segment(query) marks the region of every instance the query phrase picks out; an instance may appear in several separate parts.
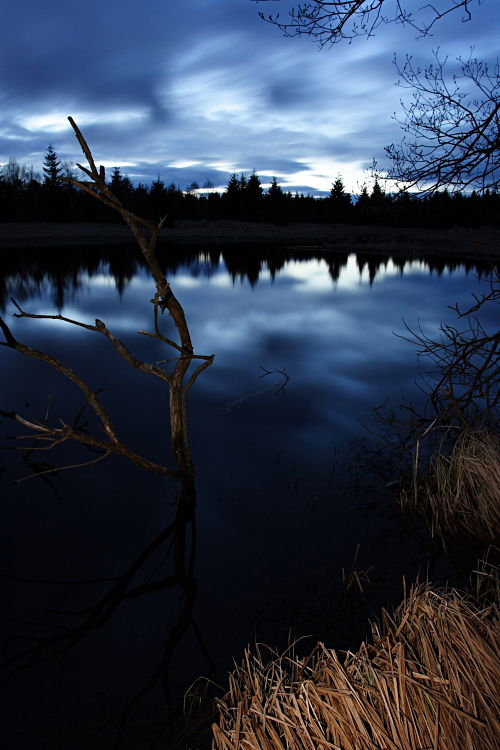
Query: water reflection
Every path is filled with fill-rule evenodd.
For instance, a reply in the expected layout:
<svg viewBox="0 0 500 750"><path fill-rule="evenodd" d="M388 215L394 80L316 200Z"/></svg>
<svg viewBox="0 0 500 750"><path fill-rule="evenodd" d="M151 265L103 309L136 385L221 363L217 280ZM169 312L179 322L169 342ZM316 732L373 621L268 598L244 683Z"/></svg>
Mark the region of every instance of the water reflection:
<svg viewBox="0 0 500 750"><path fill-rule="evenodd" d="M8 637L5 657L0 666L4 675L1 682L8 684L20 674L67 654L96 631L107 626L125 602L177 586L181 588L184 602L166 636L162 656L152 674L117 714L119 728L115 743L116 748L126 733L128 718L136 707L158 683L162 683L166 707L173 707L168 670L176 648L190 626L194 631L197 642L211 662L192 614L196 588L194 574L196 527L195 517L196 501L195 469L189 436L186 399L200 374L213 363L214 357L194 353L189 327L183 309L158 265L152 246L145 245L144 255L148 270L156 283L152 300L154 322L151 330L140 330L139 334L165 347L169 356L155 364L138 358L122 340L98 317L93 324L67 315L26 311L13 297L14 319L64 325L105 337L118 356L135 370L155 378L168 388L171 453L175 463L174 469L158 463L132 449L120 434L100 393L81 374L50 352L22 342L4 319L0 316L1 346L26 357L29 362L42 363L80 390L84 398L71 422L67 422L52 414L52 396L49 397L44 418L34 418L27 414L27 402L22 412L0 410L1 417L12 422L16 431L10 437L22 460L34 472L17 479L16 483L31 479L45 480L60 500L55 483L61 471L89 469L112 455L122 456L148 472L173 480L178 486L174 502L176 507L175 518L141 553L119 577L107 579L64 581L65 586L111 583L111 587L91 605L82 610L48 609L44 627L55 632L46 635L39 632L40 623L9 616L5 621L20 624L19 635ZM98 456L75 463L64 459L76 442ZM9 581L24 584L61 584L56 580L27 579L3 573ZM162 331L162 317L167 310L176 332L176 341ZM54 453L62 456L62 462L36 460ZM170 556L172 562L170 575L162 573ZM151 560L159 557L159 562L151 573ZM144 578L144 569L150 571ZM168 727L170 719L163 722Z"/></svg>
<svg viewBox="0 0 500 750"><path fill-rule="evenodd" d="M109 748L119 725L123 748L143 750L158 736L169 747L185 747L177 734L167 737L165 698L179 712L186 689L197 676L215 674L220 680L247 642L255 638L282 646L290 636L309 634L339 647L354 647L366 630L367 616L400 595L401 573L425 575L432 557L423 528L403 525L399 515L368 504L345 470L347 445L360 434L359 419L389 396L399 398L402 389L419 398L413 383L417 368L411 352L392 336L405 318L431 328L446 318L447 305L468 297L481 283L459 261L433 264L357 255L263 253L260 249L247 263L244 254L213 252L166 255L161 261L182 297L195 343L217 353L217 363L189 391L191 439L183 460L188 480L178 488L171 479L159 479L115 456L76 475L61 473L49 484L41 478L3 492L6 538L1 553L0 571L39 583L2 579L6 617L23 621L3 623L3 631L35 639L7 645L24 655L21 663L41 666L16 675L4 689L14 712L5 731L13 733L13 748L86 746ZM52 304L67 316L91 321L100 317L142 361L167 367L164 341L135 334L138 329L154 331L150 318L151 279L134 253L107 250L105 254L22 258L18 267L3 268L4 299L20 291L29 297L22 306L35 312L49 312ZM59 320L8 320L14 336L71 361L101 394L125 442L154 460L165 463L167 404L164 383L153 379L145 388L141 374L109 352L108 340L92 331L67 331ZM2 407L25 412L30 420L43 418L50 393L54 412L72 424L79 407L68 384L54 382L36 362L20 367L10 350L2 363ZM6 460L5 486L23 469L13 460ZM191 463L196 465L199 480L196 523ZM175 326L165 315L161 322L163 337L171 338ZM365 591L345 584L357 573ZM77 461L76 455L65 445L64 462ZM180 412L184 411L186 391L177 390ZM56 651L64 660L59 664L44 660ZM291 378L283 392L281 370ZM186 370L181 379L186 386L192 377Z"/></svg>
<svg viewBox="0 0 500 750"><path fill-rule="evenodd" d="M163 272L169 277L176 276L182 268L187 271L189 279L211 279L224 271L224 277L235 283L247 282L252 286L269 279L274 281L286 267L289 274L291 265L308 266L315 260L321 279L327 279L323 272L326 268L333 284L354 284L364 281L372 284L390 274L402 274L419 270L423 273L451 273L459 271L480 275L489 274L492 269L492 263L466 258L457 259L423 254L417 259L399 254L394 257L372 253L355 253L314 250L293 252L285 249L255 247L243 248L216 250L184 247L180 249L174 247L159 253ZM145 261L134 248L126 245L122 247L62 248L48 248L41 251L30 249L4 254L0 270L0 310L4 311L11 296L21 300L49 294L57 309L61 309L84 290L89 280L96 281L97 277L113 278L118 294L122 295L136 275L145 268Z"/></svg>
<svg viewBox="0 0 500 750"><path fill-rule="evenodd" d="M15 644L11 633L2 665L2 683L9 687L17 676L26 677L24 673L66 656L86 639L91 639L98 630L106 628L119 610L132 601L158 595L169 589L176 589L181 592L181 603L172 622L164 621L165 633L164 642L158 651L156 664L148 676L142 678L143 682L133 688L120 708L117 704L99 728L103 735L93 747L122 746L130 732L128 722L158 684L162 688L165 704L162 720L156 723L157 738L177 744L182 741L182 723L177 696L172 695L170 668L176 649L188 630L192 629L201 655L206 663L202 673L209 675L214 671L213 662L193 614L196 592L195 565L196 531L194 506L180 501L173 521L151 542L120 576L114 578L89 580L25 579L3 574L11 582L27 585L69 587L91 590L97 587L106 587L106 592L80 611L71 611L59 608L46 610L44 619L39 622L18 621L18 637L22 645ZM36 743L40 747L53 747L54 737L47 737L47 743L41 740ZM62 717L60 727L47 727L47 731L66 731ZM25 746L12 737L16 747ZM171 570L167 573L167 563L170 558ZM145 746L145 736L139 746Z"/></svg>

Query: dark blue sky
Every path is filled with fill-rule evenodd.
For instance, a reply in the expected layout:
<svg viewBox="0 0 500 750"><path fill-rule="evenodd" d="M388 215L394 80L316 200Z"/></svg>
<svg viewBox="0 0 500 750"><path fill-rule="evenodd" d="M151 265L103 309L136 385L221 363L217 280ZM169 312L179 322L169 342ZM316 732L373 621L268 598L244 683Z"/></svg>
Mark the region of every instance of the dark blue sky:
<svg viewBox="0 0 500 750"><path fill-rule="evenodd" d="M356 191L366 178L365 170L374 158L383 166L385 145L401 139L400 127L391 117L400 110L400 99L410 94L396 87L393 55L410 53L422 64L430 62L436 46L451 59L468 56L471 45L476 55L493 63L498 54L499 0L473 0L473 20L464 24L458 11L436 26L433 37L417 40L415 31L394 24L379 29L375 37L320 50L309 38L286 39L277 29L259 20L258 10L286 13L291 1L256 4L250 0L132 0L19 0L3 6L0 45L0 165L12 156L40 171L44 151L51 142L62 160L82 160L65 116L71 113L84 132L98 162L110 167L117 165L134 180L149 182L158 176L183 188L194 180L224 187L231 172L258 172L265 184L274 174L288 190L326 191L340 172L349 189ZM408 0L408 5L423 6L425 0ZM434 0L434 6L448 4L454 0Z"/></svg>

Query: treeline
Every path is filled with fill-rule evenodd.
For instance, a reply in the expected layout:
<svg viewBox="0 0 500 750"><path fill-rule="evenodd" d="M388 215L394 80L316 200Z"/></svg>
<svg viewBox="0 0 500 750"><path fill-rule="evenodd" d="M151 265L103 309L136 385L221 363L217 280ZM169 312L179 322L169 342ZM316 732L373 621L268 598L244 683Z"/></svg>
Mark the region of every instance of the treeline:
<svg viewBox="0 0 500 750"><path fill-rule="evenodd" d="M318 222L396 226L442 227L457 226L500 226L500 194L486 191L483 195L439 192L421 197L404 192L393 194L385 193L377 179L371 189L364 187L359 195L354 197L347 192L340 177L334 181L329 196L322 198L284 191L274 177L268 190L264 190L258 175L232 175L223 194L208 187L201 189L195 182L184 191L172 183L167 185L159 178L149 186L136 185L116 167L112 171L110 186L117 197L134 213L155 221L166 214L171 225L178 219L198 219L207 220L230 219L281 224L293 222ZM12 158L0 171L0 221L114 222L120 220L115 212L95 200L91 195L62 179L72 175L70 166L61 164L51 145L46 152L42 178Z"/></svg>

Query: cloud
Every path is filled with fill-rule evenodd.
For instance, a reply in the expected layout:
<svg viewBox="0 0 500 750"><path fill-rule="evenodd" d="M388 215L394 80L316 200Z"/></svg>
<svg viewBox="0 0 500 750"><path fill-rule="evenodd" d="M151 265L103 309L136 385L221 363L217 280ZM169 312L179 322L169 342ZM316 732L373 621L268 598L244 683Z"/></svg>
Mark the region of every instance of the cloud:
<svg viewBox="0 0 500 750"><path fill-rule="evenodd" d="M371 157L383 158L383 147L399 137L399 127L391 118L403 93L394 86L393 50L404 49L428 60L437 39L453 53L468 54L469 39L489 52L495 48L493 2L484 2L469 25L451 18L441 24L435 38L416 41L411 33L396 25L382 27L375 38L319 51L309 39L284 39L277 29L258 20L256 4L247 0L191 0L187 3L121 0L88 0L84 8L74 0L53 0L49 8L33 0L6 7L2 21L8 30L0 50L0 108L0 163L15 155L21 162L40 164L47 145L51 142L62 159L80 160L79 150L65 118L70 113L82 127L97 157L108 162L133 164L130 173L144 178L168 173L168 165L186 162L191 166L171 171L181 183L225 180L231 172L252 171L277 176L288 184L316 190L325 189L328 175L345 174L353 186Z"/></svg>

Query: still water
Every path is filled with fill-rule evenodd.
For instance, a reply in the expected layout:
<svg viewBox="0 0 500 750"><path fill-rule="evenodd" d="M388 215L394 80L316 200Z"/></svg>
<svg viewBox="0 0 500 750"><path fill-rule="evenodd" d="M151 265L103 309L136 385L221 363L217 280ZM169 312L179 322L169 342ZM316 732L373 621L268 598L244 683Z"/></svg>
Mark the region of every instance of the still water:
<svg viewBox="0 0 500 750"><path fill-rule="evenodd" d="M197 475L196 523L186 527L185 578L172 580L177 546L168 530L176 514L174 481L151 475L120 456L94 462L100 456L81 446L64 445L55 452L16 451L8 436L28 433L6 417L1 424L2 537L0 572L5 683L1 705L7 709L2 731L9 747L43 750L122 747L126 749L204 747L207 740L195 728L206 723L202 695L214 695L247 644L262 641L282 651L290 641L303 637L296 649L309 650L318 638L337 648L355 648L368 629L368 618L401 599L402 578L454 576L449 560L434 554L420 521L403 519L396 505L385 501L374 479L356 470L360 439L375 447L373 408L385 402L395 407L409 401L422 405L425 399L416 381L426 362L418 362L413 347L397 335L407 335L405 323L435 337L441 322L457 320L449 305L467 306L486 285L479 268L453 265L342 255L250 255L244 260L237 253L178 253L167 273L184 308L197 354L215 354L215 363L199 376L188 397L191 444ZM1 291L5 318L17 340L61 358L99 392L121 436L134 451L171 466L167 386L124 363L103 336L57 320L15 319L11 295L31 314L58 314L92 324L97 317L143 361L164 363L175 354L161 342L136 332L153 330L152 310L153 282L134 257L92 257L22 258L3 272ZM85 402L74 386L47 366L4 347L0 348L1 410L20 413L25 419L73 422ZM16 483L19 478L50 469L55 465L89 464ZM164 336L176 336L167 316L161 322ZM87 430L99 430L89 412Z"/></svg>

